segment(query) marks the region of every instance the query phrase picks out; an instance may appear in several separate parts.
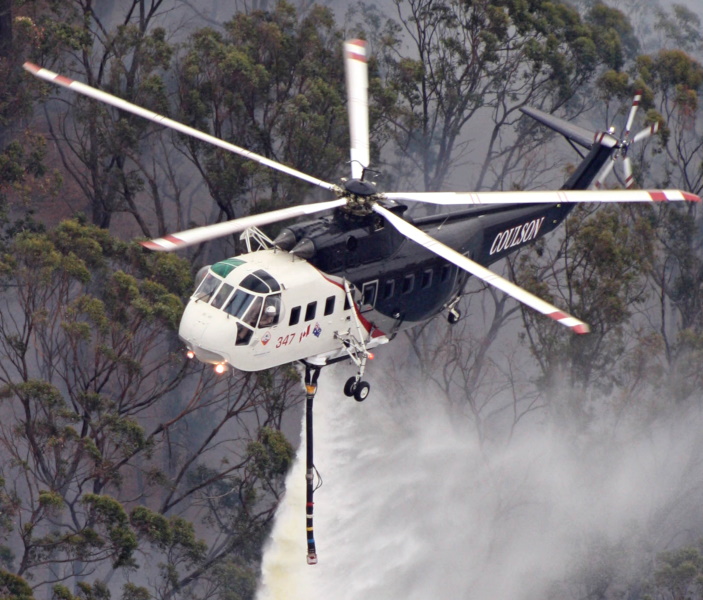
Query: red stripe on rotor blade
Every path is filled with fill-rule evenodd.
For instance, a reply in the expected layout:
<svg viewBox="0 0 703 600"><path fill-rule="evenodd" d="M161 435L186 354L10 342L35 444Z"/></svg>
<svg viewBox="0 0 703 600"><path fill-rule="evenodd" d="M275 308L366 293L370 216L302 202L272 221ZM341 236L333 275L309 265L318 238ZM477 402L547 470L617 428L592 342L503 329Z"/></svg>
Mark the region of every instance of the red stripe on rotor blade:
<svg viewBox="0 0 703 600"><path fill-rule="evenodd" d="M664 193L659 191L651 191L653 192L649 192L650 198L651 196L652 201L658 202L667 201L668 199Z"/></svg>
<svg viewBox="0 0 703 600"><path fill-rule="evenodd" d="M71 85L75 81L71 79L61 75L58 75L54 78L56 82L66 85Z"/></svg>
<svg viewBox="0 0 703 600"><path fill-rule="evenodd" d="M168 235L161 238L172 243L176 245L181 245L185 242L184 241L172 235Z"/></svg>
<svg viewBox="0 0 703 600"><path fill-rule="evenodd" d="M558 321L562 319L570 317L567 314L560 311L556 311L548 314L549 317L553 319Z"/></svg>
<svg viewBox="0 0 703 600"><path fill-rule="evenodd" d="M684 200L692 202L700 202L701 198L697 195L686 192L682 192L684 199Z"/></svg>
<svg viewBox="0 0 703 600"><path fill-rule="evenodd" d="M362 40L351 40L348 42L349 46L354 46L360 50L356 51L351 48L347 48L347 53L348 57L357 60L364 62L367 62L367 59L365 51L366 46L366 42Z"/></svg>
<svg viewBox="0 0 703 600"><path fill-rule="evenodd" d="M357 60L361 62L367 62L366 56L362 54L351 51L349 51L347 55L350 59Z"/></svg>
<svg viewBox="0 0 703 600"><path fill-rule="evenodd" d="M25 62L23 66L24 66L24 68L34 73L38 73L38 71L42 68L37 65L33 63L29 62Z"/></svg>
<svg viewBox="0 0 703 600"><path fill-rule="evenodd" d="M575 333L580 334L586 334L590 332L590 328L588 325L584 324L579 324L581 325L577 325L572 328Z"/></svg>

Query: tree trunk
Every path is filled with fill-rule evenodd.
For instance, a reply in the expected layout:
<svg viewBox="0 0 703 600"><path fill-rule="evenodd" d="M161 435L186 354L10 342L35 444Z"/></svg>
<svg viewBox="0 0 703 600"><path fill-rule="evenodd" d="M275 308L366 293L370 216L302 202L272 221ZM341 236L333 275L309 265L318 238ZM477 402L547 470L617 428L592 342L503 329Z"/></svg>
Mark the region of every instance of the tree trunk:
<svg viewBox="0 0 703 600"><path fill-rule="evenodd" d="M0 58L7 58L10 56L12 48L12 0L0 0Z"/></svg>

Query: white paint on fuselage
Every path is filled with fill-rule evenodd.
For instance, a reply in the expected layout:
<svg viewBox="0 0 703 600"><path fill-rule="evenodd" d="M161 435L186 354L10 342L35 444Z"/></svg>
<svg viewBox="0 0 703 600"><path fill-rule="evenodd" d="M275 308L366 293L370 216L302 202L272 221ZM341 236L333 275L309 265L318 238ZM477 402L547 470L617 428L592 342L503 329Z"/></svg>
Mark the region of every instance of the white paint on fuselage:
<svg viewBox="0 0 703 600"><path fill-rule="evenodd" d="M238 319L207 301L191 299L184 312L178 334L200 361L212 364L225 363L244 371L255 371L313 357L335 357L345 354L340 337L350 332L358 336L359 330L365 338L370 332L358 321L353 306L345 310L346 293L341 279L325 275L306 261L279 250L261 250L236 257L244 262L226 275L220 285L228 284L236 290L245 277L261 269L273 277L281 287L281 305L277 324L266 327L257 327L247 345L236 345ZM299 321L291 325L291 312L299 306ZM328 299L334 296L334 309L325 316ZM372 346L387 340L375 338ZM316 302L314 310L307 308Z"/></svg>

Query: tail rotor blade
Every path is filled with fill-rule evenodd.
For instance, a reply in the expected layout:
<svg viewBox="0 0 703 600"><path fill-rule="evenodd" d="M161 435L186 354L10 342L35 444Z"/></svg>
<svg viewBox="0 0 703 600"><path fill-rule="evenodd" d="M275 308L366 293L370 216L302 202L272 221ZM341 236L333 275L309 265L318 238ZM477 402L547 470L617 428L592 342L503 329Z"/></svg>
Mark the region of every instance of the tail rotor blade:
<svg viewBox="0 0 703 600"><path fill-rule="evenodd" d="M623 160L623 168L625 188L629 189L633 187L635 183L632 166L631 160L629 156L625 156Z"/></svg>
<svg viewBox="0 0 703 600"><path fill-rule="evenodd" d="M642 91L637 91L634 97L632 106L629 113L623 137L627 139L631 130L632 125L634 121L635 116L642 97Z"/></svg>
<svg viewBox="0 0 703 600"><path fill-rule="evenodd" d="M659 130L659 122L655 122L649 127L645 128L635 135L633 139L633 143L635 143L648 138L656 134Z"/></svg>
<svg viewBox="0 0 703 600"><path fill-rule="evenodd" d="M612 171L614 167L615 163L615 158L611 158L603 169L601 173L598 177L595 182L595 188L601 188L605 181Z"/></svg>
<svg viewBox="0 0 703 600"><path fill-rule="evenodd" d="M368 99L367 48L367 43L363 40L356 39L345 42L344 47L350 133L351 147L351 178L360 179L363 175L363 169L369 166L370 157L369 144Z"/></svg>

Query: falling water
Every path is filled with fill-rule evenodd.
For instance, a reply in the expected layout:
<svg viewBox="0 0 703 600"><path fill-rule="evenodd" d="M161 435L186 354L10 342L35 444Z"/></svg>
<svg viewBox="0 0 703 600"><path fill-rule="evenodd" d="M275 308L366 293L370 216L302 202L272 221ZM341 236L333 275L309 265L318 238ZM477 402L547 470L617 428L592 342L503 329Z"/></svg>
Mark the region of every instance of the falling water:
<svg viewBox="0 0 703 600"><path fill-rule="evenodd" d="M627 443L601 444L591 452L574 451L573 439L555 434L537 420L502 447L481 450L468 420L456 421L435 397L393 398L373 384L370 398L361 404L342 396L340 376L329 369L323 371L315 404L315 463L325 482L315 495L315 534L320 564L308 567L305 560L304 457L299 455L287 481L287 494L279 510L271 541L263 562L262 583L256 600L383 599L469 598L473 599L577 597L579 589L587 591L612 552L614 559L606 567L631 584L643 576L629 553L642 550L643 539L655 546L662 530L671 538L675 511L681 516L695 512L703 496L700 485L701 465L690 461L692 444L700 445L700 420L684 430L669 423L639 440L627 434Z"/></svg>

